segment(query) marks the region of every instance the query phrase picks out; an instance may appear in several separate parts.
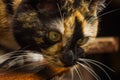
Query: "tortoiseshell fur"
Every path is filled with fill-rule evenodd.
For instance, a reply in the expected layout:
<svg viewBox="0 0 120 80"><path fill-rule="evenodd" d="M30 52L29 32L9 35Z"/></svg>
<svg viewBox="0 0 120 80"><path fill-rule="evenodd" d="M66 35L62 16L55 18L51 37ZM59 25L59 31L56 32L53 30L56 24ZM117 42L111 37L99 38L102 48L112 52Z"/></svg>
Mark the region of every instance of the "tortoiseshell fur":
<svg viewBox="0 0 120 80"><path fill-rule="evenodd" d="M97 15L104 7L104 0L0 0L0 53L4 55L0 58L0 67L6 70L13 70L18 73L21 71L24 72L36 73L34 74L40 77L40 80L48 80L56 76L60 76L68 71L72 66L77 65L76 63L79 58L84 57L83 54L84 56L85 51L87 51L87 45L95 39L97 34L99 21ZM56 38L57 36L57 40L51 40L51 38ZM20 66L20 70L15 70L14 69L14 68L18 68L19 69ZM51 35L55 33L57 35L55 35L51 37ZM35 80L39 80L39 79L32 79ZM11 78L7 80L12 80ZM23 79L19 79L17 80L21 80Z"/></svg>

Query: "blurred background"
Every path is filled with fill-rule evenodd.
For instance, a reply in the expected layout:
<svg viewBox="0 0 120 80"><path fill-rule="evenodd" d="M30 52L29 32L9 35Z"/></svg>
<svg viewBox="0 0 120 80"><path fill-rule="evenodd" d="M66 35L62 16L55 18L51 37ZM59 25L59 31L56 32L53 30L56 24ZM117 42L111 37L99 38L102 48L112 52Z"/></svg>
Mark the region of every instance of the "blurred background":
<svg viewBox="0 0 120 80"><path fill-rule="evenodd" d="M115 37L119 38L119 42L120 42L120 0L106 0L106 3L107 7L99 14L101 15L108 12L113 10L113 11L117 9L119 9L119 10L116 11L105 15L100 18L100 22L99 29L98 37ZM108 52L107 54L107 52L99 54L93 54L86 57L91 58L101 62L113 69L116 72L112 72L107 69L105 69L109 74L112 80L120 80L120 46L118 50L119 51L113 52ZM101 79L102 78L101 80L109 80L104 73L105 72L103 72L100 70L95 68L93 69L97 69L94 71L97 71L97 74L100 75ZM108 4L110 5L107 5Z"/></svg>

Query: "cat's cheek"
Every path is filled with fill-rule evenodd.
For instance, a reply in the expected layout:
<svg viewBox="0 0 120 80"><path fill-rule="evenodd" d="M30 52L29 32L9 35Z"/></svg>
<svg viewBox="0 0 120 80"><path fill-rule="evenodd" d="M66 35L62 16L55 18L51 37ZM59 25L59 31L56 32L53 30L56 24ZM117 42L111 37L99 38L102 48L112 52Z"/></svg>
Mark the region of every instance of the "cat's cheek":
<svg viewBox="0 0 120 80"><path fill-rule="evenodd" d="M94 42L96 38L98 30L98 20L97 19L95 20L91 23L90 24L86 23L84 26L83 31L83 33L85 37L89 37L89 39L85 44L81 46L85 51L86 53L87 51L88 50L90 46L88 45L92 44L92 42ZM93 44L93 45L94 45L95 44Z"/></svg>
<svg viewBox="0 0 120 80"><path fill-rule="evenodd" d="M97 36L98 26L98 21L97 20L92 23L87 23L87 21L83 28L83 32L84 36L89 37L96 37Z"/></svg>

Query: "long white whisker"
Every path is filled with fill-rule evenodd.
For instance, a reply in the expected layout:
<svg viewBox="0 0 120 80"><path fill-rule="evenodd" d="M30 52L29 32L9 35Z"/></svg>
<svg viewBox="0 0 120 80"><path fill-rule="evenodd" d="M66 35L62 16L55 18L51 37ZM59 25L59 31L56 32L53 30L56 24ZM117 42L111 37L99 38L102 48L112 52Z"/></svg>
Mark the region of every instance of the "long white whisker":
<svg viewBox="0 0 120 80"><path fill-rule="evenodd" d="M64 78L65 74L61 74L63 75L59 77L59 80L64 80Z"/></svg>
<svg viewBox="0 0 120 80"><path fill-rule="evenodd" d="M57 76L56 76L52 79L49 80L62 80L61 77Z"/></svg>
<svg viewBox="0 0 120 80"><path fill-rule="evenodd" d="M76 68L81 76L81 79L84 80L83 77L85 76L83 76L81 71L80 70L79 68L78 70L77 64L76 66L75 64Z"/></svg>
<svg viewBox="0 0 120 80"><path fill-rule="evenodd" d="M84 62L88 67L92 68L92 67L88 62L83 60L78 60Z"/></svg>
<svg viewBox="0 0 120 80"><path fill-rule="evenodd" d="M99 18L108 14L118 11L120 11L120 9L114 9L116 10L112 10L108 12L104 13L100 15L98 15L98 19Z"/></svg>
<svg viewBox="0 0 120 80"><path fill-rule="evenodd" d="M106 7L109 6L112 1L113 0L111 0L105 5Z"/></svg>
<svg viewBox="0 0 120 80"><path fill-rule="evenodd" d="M78 62L76 63L80 65L87 70L96 80L101 80L101 78L95 73L96 72L92 70L92 69L85 65L81 63Z"/></svg>
<svg viewBox="0 0 120 80"><path fill-rule="evenodd" d="M20 51L16 51L10 52L0 56L0 64L7 60L9 60L17 57L19 56L14 56L14 53L16 55L18 53L22 53L23 56L23 53L28 52L26 49L26 51L24 50L18 50ZM25 55L26 54L24 54L24 55ZM12 57L12 55L13 55L13 56Z"/></svg>
<svg viewBox="0 0 120 80"><path fill-rule="evenodd" d="M0 56L0 63L5 62L3 61L9 59L9 57L15 53L24 51L22 50L18 50L20 51L16 51L10 52Z"/></svg>
<svg viewBox="0 0 120 80"><path fill-rule="evenodd" d="M94 20L98 18L96 17L91 17L87 19L87 22L90 23Z"/></svg>
<svg viewBox="0 0 120 80"><path fill-rule="evenodd" d="M63 19L64 21L64 16L62 16L61 8L60 7L58 3L57 4L60 14L61 18L61 19L64 23Z"/></svg>
<svg viewBox="0 0 120 80"><path fill-rule="evenodd" d="M75 68L71 68L70 70L71 74L71 80L73 80L74 76L73 70L74 71L73 69Z"/></svg>
<svg viewBox="0 0 120 80"><path fill-rule="evenodd" d="M6 64L8 65L3 65L2 68L5 68L7 70L11 67L16 64L17 59L12 60L10 63Z"/></svg>
<svg viewBox="0 0 120 80"><path fill-rule="evenodd" d="M86 61L93 64L100 68L107 76L109 79L110 80L111 80L111 79L108 73L100 66L96 63L92 61Z"/></svg>
<svg viewBox="0 0 120 80"><path fill-rule="evenodd" d="M74 70L75 70L80 80L82 80L81 76L80 76L79 72L76 67L77 66L74 66Z"/></svg>
<svg viewBox="0 0 120 80"><path fill-rule="evenodd" d="M25 64L23 65L10 70L8 71L12 72L23 68L24 70L25 67L29 67L25 69L25 70L31 71L36 73L37 72L38 72L43 68L44 64L39 64L38 66L38 63L28 63L30 64Z"/></svg>
<svg viewBox="0 0 120 80"><path fill-rule="evenodd" d="M99 64L103 66L113 72L116 72L114 70L109 67L98 61L96 61L92 59L84 59L80 58L77 60L84 61L90 62L91 61Z"/></svg>
<svg viewBox="0 0 120 80"><path fill-rule="evenodd" d="M109 75L102 67L97 64L93 62L89 62L97 66L106 74L109 79L110 80L111 80L110 76Z"/></svg>

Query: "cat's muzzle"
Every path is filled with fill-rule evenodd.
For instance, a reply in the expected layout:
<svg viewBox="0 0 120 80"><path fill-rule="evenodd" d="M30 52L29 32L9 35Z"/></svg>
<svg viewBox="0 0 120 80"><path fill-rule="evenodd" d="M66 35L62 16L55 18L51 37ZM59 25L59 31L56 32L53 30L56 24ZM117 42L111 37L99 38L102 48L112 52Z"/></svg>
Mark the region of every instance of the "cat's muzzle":
<svg viewBox="0 0 120 80"><path fill-rule="evenodd" d="M66 66L64 67L69 67L75 65L77 60L82 57L84 57L84 50L80 47L78 46L73 49L69 50L68 50L65 52L63 54L61 58L62 63Z"/></svg>

